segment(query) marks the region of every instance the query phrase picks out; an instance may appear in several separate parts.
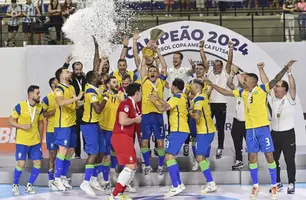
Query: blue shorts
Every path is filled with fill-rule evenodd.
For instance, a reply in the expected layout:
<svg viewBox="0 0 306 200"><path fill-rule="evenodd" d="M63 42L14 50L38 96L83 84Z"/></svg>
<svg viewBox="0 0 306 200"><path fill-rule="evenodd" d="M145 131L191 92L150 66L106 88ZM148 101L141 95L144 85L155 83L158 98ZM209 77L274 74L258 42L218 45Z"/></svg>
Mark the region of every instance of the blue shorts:
<svg viewBox="0 0 306 200"><path fill-rule="evenodd" d="M274 150L273 142L272 139L269 126L263 126L265 127L261 127L252 129L247 129L246 132L246 142L247 152L249 153L268 152L273 152Z"/></svg>
<svg viewBox="0 0 306 200"><path fill-rule="evenodd" d="M46 134L46 138L47 150L51 151L52 150L56 150L58 149L58 145L55 144L56 140L56 133L54 132L47 132Z"/></svg>
<svg viewBox="0 0 306 200"><path fill-rule="evenodd" d="M58 144L56 145L61 146L67 148L75 148L76 146L77 135L76 134L76 126L70 126L72 127L60 128L55 128L56 137L56 141L55 144Z"/></svg>
<svg viewBox="0 0 306 200"><path fill-rule="evenodd" d="M215 134L216 133L210 133L208 134L198 134L196 138L196 155L203 156L206 158L209 158L210 154L211 146L211 142L212 144Z"/></svg>
<svg viewBox="0 0 306 200"><path fill-rule="evenodd" d="M153 132L156 139L159 140L163 139L165 138L164 125L163 114L155 113L148 113L150 114L146 114L142 115L141 128L141 139L147 140L151 138L152 132Z"/></svg>
<svg viewBox="0 0 306 200"><path fill-rule="evenodd" d="M190 131L190 135L195 138L196 137L197 137L196 121L196 120L190 117L189 116L188 121Z"/></svg>
<svg viewBox="0 0 306 200"><path fill-rule="evenodd" d="M111 153L112 148L113 150L111 143L112 131L103 130L102 128L102 133L105 139L105 147L106 145L105 150L105 155L110 155Z"/></svg>
<svg viewBox="0 0 306 200"><path fill-rule="evenodd" d="M173 155L177 155L179 152L182 146L185 142L187 138L188 136L189 138L189 134L185 132L170 132L170 134L167 139L166 144L166 153Z"/></svg>
<svg viewBox="0 0 306 200"><path fill-rule="evenodd" d="M83 136L85 140L85 150L87 154L92 155L105 152L105 141L99 125L100 124L96 123L94 124L83 124L80 126L82 133Z"/></svg>
<svg viewBox="0 0 306 200"><path fill-rule="evenodd" d="M26 161L27 155L30 160L41 160L43 159L42 154L42 150L41 145L40 143L32 146L28 146L20 144L16 144L16 152L15 157L16 161L21 160Z"/></svg>

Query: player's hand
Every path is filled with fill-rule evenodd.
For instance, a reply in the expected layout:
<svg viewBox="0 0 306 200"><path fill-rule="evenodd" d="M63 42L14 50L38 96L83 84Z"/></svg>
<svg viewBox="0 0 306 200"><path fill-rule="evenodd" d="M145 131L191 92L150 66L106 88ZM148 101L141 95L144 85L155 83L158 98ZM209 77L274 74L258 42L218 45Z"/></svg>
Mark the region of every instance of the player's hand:
<svg viewBox="0 0 306 200"><path fill-rule="evenodd" d="M71 53L70 55L68 55L66 59L66 63L69 64L73 58Z"/></svg>
<svg viewBox="0 0 306 200"><path fill-rule="evenodd" d="M80 100L83 96L84 92L82 91L80 91L79 95L75 98L78 100Z"/></svg>
<svg viewBox="0 0 306 200"><path fill-rule="evenodd" d="M190 64L192 67L196 67L196 62L194 62L190 57L189 60L188 60Z"/></svg>
<svg viewBox="0 0 306 200"><path fill-rule="evenodd" d="M128 46L129 40L128 42L128 37L126 36L124 36L123 40L123 44L124 46Z"/></svg>
<svg viewBox="0 0 306 200"><path fill-rule="evenodd" d="M291 68L292 65L296 62L298 61L295 60L290 60L287 64L286 66L289 68Z"/></svg>
<svg viewBox="0 0 306 200"><path fill-rule="evenodd" d="M202 48L204 47L205 41L203 40L202 39L199 43L199 47Z"/></svg>
<svg viewBox="0 0 306 200"><path fill-rule="evenodd" d="M135 123L140 123L142 119L142 115L139 115L135 117L134 120Z"/></svg>
<svg viewBox="0 0 306 200"><path fill-rule="evenodd" d="M84 105L84 99L83 101L77 100L76 103L76 105L78 108Z"/></svg>
<svg viewBox="0 0 306 200"><path fill-rule="evenodd" d="M233 47L233 43L234 42L230 41L228 43L228 48L232 49Z"/></svg>
<svg viewBox="0 0 306 200"><path fill-rule="evenodd" d="M133 39L134 41L138 41L138 40L140 37L139 30L136 28L133 35Z"/></svg>
<svg viewBox="0 0 306 200"><path fill-rule="evenodd" d="M148 97L151 102L155 102L159 99L158 98L155 94L149 94L149 97Z"/></svg>
<svg viewBox="0 0 306 200"><path fill-rule="evenodd" d="M22 125L22 129L25 130L29 130L31 128L31 124L25 124L27 125Z"/></svg>
<svg viewBox="0 0 306 200"><path fill-rule="evenodd" d="M214 84L209 80L208 79L204 81L207 85L212 86Z"/></svg>
<svg viewBox="0 0 306 200"><path fill-rule="evenodd" d="M261 62L257 64L257 65L259 69L263 69L265 65L264 62Z"/></svg>
<svg viewBox="0 0 306 200"><path fill-rule="evenodd" d="M109 60L109 56L104 55L104 56L101 57L102 60Z"/></svg>
<svg viewBox="0 0 306 200"><path fill-rule="evenodd" d="M94 35L92 35L92 36L95 46L98 46L98 43Z"/></svg>

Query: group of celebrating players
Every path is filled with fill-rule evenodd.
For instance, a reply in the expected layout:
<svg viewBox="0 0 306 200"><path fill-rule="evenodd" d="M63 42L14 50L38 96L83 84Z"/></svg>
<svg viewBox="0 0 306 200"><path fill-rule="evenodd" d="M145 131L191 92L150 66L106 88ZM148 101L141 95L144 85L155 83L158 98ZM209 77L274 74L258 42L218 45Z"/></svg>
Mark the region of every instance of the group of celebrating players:
<svg viewBox="0 0 306 200"><path fill-rule="evenodd" d="M17 165L14 171L13 194L19 196L19 187L18 183L28 155L33 162L32 172L24 191L33 194L35 191L33 185L40 172L42 154L41 143L44 126L44 117L47 121L47 130L46 139L49 152L49 186L52 190L63 191L72 188L67 177L71 160L75 150L76 142L76 111L78 107L84 106L84 112L81 125L81 130L85 140L85 150L88 155L86 162L84 180L80 186L89 196L96 196L95 190L102 191L110 195L109 200L124 200L132 199L123 193L127 188L131 191L136 191L129 185L133 180L137 166L136 152L134 146L136 132L138 136L144 165L142 171L146 177L151 174L149 141L153 132L157 144L158 164L157 172L160 177L164 175L164 164L166 164L172 183L171 187L164 197L171 197L180 193L186 188L181 180L178 164L175 157L191 133L195 143L194 156L208 183L200 189L203 194L216 191L217 187L213 179L209 162L210 148L216 132L215 124L211 114L210 102L209 98L211 91L215 90L224 95L240 98L244 103L247 148L250 155L250 171L254 185L252 189L251 199L256 199L259 191L258 178L257 153L261 151L266 152L272 184L271 191L272 199L277 199L276 166L273 156L273 144L270 133L266 102L267 94L284 75L294 62L289 62L273 80L266 84L258 86L258 78L256 74L250 73L239 73L237 69L230 69L231 76L236 76L240 82L241 88L231 91L222 88L209 81L205 75L207 71L207 59L201 64L195 64L191 62L192 66L185 74L195 74L195 78L188 83L180 78L176 78L171 82L167 82L167 65L156 44L147 44L158 53L156 58L143 57L141 60L134 50L134 57L137 70L133 72L127 70L126 55L128 40L124 39L124 47L118 63L118 69L109 74L109 62L106 57L99 58L98 45L94 37L94 42L96 49L94 60L93 70L86 73L86 82L85 89L76 95L75 89L70 83L75 77L67 70L67 66L57 70L54 77L50 79L49 84L52 90L40 103L40 87L32 85L28 89L28 100L18 103L9 119L10 125L17 128L16 147L16 155ZM117 162L122 170L117 178L117 182L112 192L109 177L110 173L114 173ZM169 134L165 143L163 112L168 112ZM172 95L166 102L164 99L164 88L170 88ZM82 65L79 61L71 65L74 71L82 71ZM140 35L135 33L133 39L135 46ZM175 53L173 60L177 59L182 57L182 53ZM233 44L229 42L229 52L233 53ZM204 42L201 40L199 47L203 50ZM102 178L97 179L100 173Z"/></svg>

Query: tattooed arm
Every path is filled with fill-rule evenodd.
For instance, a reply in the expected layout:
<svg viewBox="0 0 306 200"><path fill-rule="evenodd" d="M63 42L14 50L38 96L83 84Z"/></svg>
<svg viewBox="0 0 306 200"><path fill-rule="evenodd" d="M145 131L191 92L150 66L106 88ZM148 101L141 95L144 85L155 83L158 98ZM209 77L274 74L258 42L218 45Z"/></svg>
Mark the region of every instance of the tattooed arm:
<svg viewBox="0 0 306 200"><path fill-rule="evenodd" d="M295 60L290 60L280 72L276 75L274 79L269 82L269 88L272 89L277 83L278 82L281 80L286 73L289 68L290 67L297 61Z"/></svg>

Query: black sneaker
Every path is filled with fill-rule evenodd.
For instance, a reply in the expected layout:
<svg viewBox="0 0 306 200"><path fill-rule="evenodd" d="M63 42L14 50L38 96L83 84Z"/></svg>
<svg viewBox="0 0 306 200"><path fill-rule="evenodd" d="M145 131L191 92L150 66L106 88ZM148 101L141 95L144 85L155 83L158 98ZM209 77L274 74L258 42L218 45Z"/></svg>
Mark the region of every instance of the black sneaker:
<svg viewBox="0 0 306 200"><path fill-rule="evenodd" d="M189 156L189 144L184 144L183 149L183 155L185 156Z"/></svg>
<svg viewBox="0 0 306 200"><path fill-rule="evenodd" d="M238 160L237 160L235 164L232 166L232 170L239 170L243 168L243 162Z"/></svg>
<svg viewBox="0 0 306 200"><path fill-rule="evenodd" d="M277 183L278 192L280 192L280 191L283 187L283 185L280 181L280 183ZM271 189L270 188L269 193L271 193Z"/></svg>
<svg viewBox="0 0 306 200"><path fill-rule="evenodd" d="M221 149L217 149L216 154L216 159L218 159L222 158L223 150Z"/></svg>
<svg viewBox="0 0 306 200"><path fill-rule="evenodd" d="M156 156L159 156L158 153L157 149L155 147L154 151L154 155Z"/></svg>
<svg viewBox="0 0 306 200"><path fill-rule="evenodd" d="M287 190L287 194L294 194L295 192L295 184L294 183L290 183L288 186Z"/></svg>

